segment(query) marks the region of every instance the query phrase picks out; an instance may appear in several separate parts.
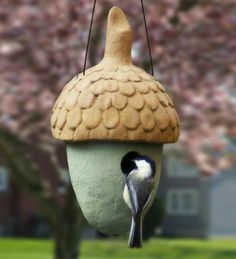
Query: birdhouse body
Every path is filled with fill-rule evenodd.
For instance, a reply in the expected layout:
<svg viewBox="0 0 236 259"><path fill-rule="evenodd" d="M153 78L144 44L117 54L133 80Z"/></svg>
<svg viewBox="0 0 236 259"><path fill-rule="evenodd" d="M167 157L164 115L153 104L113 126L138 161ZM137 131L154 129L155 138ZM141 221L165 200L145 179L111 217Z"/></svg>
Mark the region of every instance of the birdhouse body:
<svg viewBox="0 0 236 259"><path fill-rule="evenodd" d="M120 169L120 162L124 154L135 149L138 152L143 153L153 158L158 166L157 169L154 194L155 194L159 181L161 165L162 145L142 143L112 142L86 142L79 145L72 143L67 145L67 151L70 175L73 187L80 205L82 211L88 222L99 231L108 235L119 235L127 232L130 225L131 214L130 210L126 205L123 198L124 182L123 176Z"/></svg>
<svg viewBox="0 0 236 259"><path fill-rule="evenodd" d="M162 144L176 142L179 135L179 120L173 102L161 84L155 78L133 64L131 60L131 42L132 36L130 26L124 13L119 8L113 7L109 14L108 20L106 45L104 58L99 64L87 70L85 75L81 74L74 77L64 88L54 105L51 120L52 135L67 142L67 153L69 168L72 184L81 208L89 223L101 232L112 235L116 235L124 233L128 230L132 214L123 199L124 181L120 166L121 159L127 152L134 151L150 156L156 163L157 170L154 187L155 191L159 183L162 151Z"/></svg>

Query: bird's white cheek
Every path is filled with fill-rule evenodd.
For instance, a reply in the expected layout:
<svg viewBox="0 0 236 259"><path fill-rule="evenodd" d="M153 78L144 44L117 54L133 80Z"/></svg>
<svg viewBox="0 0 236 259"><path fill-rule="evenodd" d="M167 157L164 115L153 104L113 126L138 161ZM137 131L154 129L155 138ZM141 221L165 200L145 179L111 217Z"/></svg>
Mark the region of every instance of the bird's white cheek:
<svg viewBox="0 0 236 259"><path fill-rule="evenodd" d="M130 209L132 209L132 208L129 196L127 185L125 184L123 195L123 198L125 202Z"/></svg>

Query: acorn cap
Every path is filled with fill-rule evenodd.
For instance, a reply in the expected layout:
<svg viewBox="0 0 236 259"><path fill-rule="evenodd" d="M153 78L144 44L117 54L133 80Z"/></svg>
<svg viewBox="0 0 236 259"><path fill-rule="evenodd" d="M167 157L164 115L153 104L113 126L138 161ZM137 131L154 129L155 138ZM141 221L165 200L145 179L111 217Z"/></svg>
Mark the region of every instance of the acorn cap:
<svg viewBox="0 0 236 259"><path fill-rule="evenodd" d="M51 120L51 126L53 137L67 141L88 141L92 140L113 141L140 141L158 143L169 143L177 141L179 134L179 120L173 102L166 92L164 88L155 78L136 66L132 64L131 57L132 32L128 21L125 15L119 7L114 7L109 11L107 30L105 53L104 57L99 64L87 70L84 76L82 73L75 77L64 87L53 108Z"/></svg>

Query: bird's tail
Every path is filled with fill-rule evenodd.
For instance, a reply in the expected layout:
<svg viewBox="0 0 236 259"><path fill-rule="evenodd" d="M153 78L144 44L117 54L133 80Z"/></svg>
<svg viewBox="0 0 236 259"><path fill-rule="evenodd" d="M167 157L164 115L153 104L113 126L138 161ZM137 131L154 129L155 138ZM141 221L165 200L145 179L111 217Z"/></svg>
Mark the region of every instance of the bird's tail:
<svg viewBox="0 0 236 259"><path fill-rule="evenodd" d="M135 248L133 247L140 248L142 247L142 218L140 214L138 215L136 215L132 216L132 220L130 232L129 241L128 243L130 248Z"/></svg>

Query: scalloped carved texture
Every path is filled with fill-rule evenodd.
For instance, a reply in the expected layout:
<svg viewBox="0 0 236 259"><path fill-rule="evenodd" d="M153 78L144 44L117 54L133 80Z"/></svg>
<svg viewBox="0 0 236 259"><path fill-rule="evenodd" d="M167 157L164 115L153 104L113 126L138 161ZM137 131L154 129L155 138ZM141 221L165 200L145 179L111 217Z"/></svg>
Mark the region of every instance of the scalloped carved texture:
<svg viewBox="0 0 236 259"><path fill-rule="evenodd" d="M164 87L152 76L147 73L142 69L132 64L131 54L132 36L131 28L127 18L120 8L114 6L109 13L108 17L105 52L104 57L99 64L91 68L87 69L85 75L80 74L72 79L65 87L55 103L52 111L51 126L54 137L68 141L108 140L119 141L142 141L158 143L168 143L177 141L179 134L179 119L171 99L166 92Z"/></svg>
<svg viewBox="0 0 236 259"><path fill-rule="evenodd" d="M51 120L51 125L53 136L60 139L68 141L103 140L130 141L140 141L158 143L169 143L177 141L179 134L179 119L174 106L173 102L161 84L154 78L143 70L131 64L117 67L107 67L102 61L98 65L87 70L85 76L81 74L75 77L64 87L53 108Z"/></svg>

